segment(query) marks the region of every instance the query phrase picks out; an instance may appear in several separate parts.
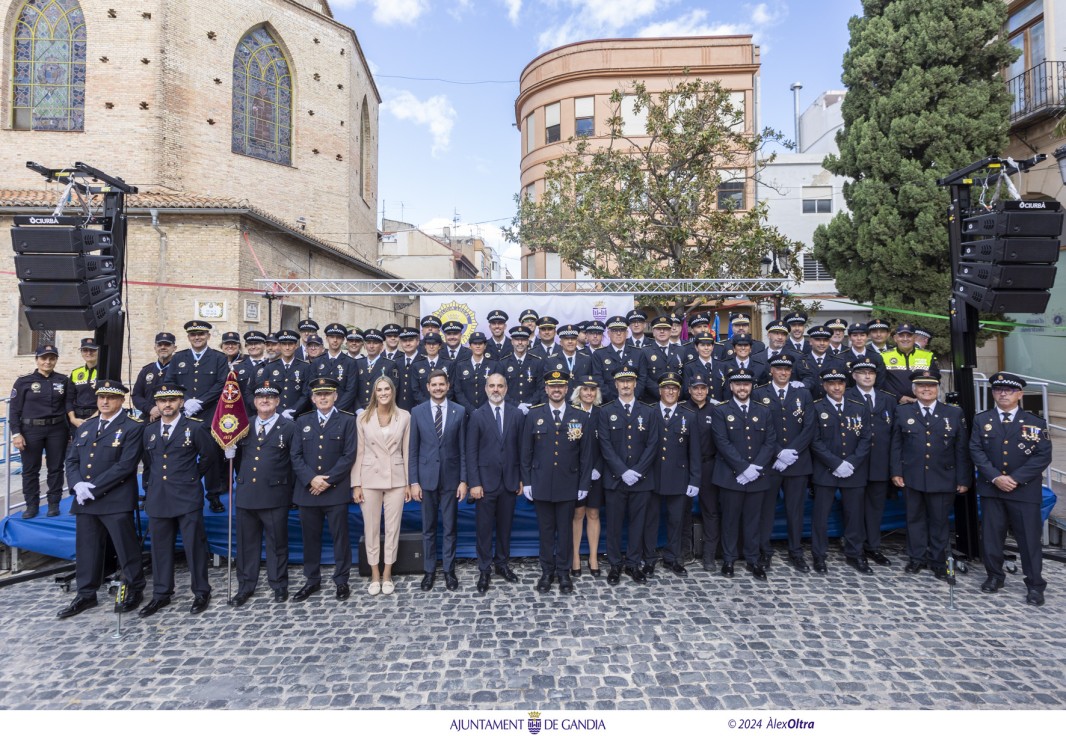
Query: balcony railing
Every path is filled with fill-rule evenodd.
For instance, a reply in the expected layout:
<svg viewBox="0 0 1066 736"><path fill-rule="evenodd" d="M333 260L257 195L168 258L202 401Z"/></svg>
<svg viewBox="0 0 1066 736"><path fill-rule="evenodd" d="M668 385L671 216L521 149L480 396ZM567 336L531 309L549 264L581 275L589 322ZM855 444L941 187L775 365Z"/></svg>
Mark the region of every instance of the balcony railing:
<svg viewBox="0 0 1066 736"><path fill-rule="evenodd" d="M1007 81L1008 90L1013 97L1009 120L1012 125L1026 119L1050 115L1066 108L1066 62L1054 61L1045 61L1029 69Z"/></svg>

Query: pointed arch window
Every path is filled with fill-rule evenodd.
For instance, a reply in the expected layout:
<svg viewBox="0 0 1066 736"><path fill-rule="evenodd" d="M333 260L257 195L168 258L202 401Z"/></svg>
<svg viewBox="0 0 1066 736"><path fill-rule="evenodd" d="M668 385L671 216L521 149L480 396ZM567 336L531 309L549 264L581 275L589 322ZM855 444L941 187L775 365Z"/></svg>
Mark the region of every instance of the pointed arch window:
<svg viewBox="0 0 1066 736"><path fill-rule="evenodd" d="M260 27L247 33L237 45L233 63L233 106L232 151L280 164L290 164L292 148L292 111L293 99L290 67L278 42L267 28Z"/></svg>
<svg viewBox="0 0 1066 736"><path fill-rule="evenodd" d="M84 131L86 63L86 30L83 13L77 0L26 0L17 14L14 28L13 47L12 128L24 130Z"/></svg>

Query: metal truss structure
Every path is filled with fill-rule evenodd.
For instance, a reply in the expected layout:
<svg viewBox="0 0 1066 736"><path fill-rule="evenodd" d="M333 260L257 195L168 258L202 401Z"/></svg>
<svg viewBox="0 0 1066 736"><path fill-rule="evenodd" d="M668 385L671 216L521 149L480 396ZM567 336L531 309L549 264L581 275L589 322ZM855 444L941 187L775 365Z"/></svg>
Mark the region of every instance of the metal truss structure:
<svg viewBox="0 0 1066 736"><path fill-rule="evenodd" d="M446 296L454 294L615 294L685 296L698 296L716 298L737 298L780 297L786 294L787 278L759 278L755 279L520 279L505 280L319 279L257 279L256 283L271 297L294 296Z"/></svg>

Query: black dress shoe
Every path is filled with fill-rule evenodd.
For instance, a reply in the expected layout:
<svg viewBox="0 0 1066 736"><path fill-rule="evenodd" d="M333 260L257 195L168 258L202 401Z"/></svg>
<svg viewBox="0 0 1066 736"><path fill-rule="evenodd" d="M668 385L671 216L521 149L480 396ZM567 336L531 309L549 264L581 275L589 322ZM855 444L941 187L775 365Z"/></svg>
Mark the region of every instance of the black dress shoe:
<svg viewBox="0 0 1066 736"><path fill-rule="evenodd" d="M495 569L496 573L509 583L515 583L519 580L517 575L507 566L497 566Z"/></svg>
<svg viewBox="0 0 1066 736"><path fill-rule="evenodd" d="M90 598L76 597L68 606L57 613L57 618L64 619L77 615L84 611L97 606L98 602L96 598Z"/></svg>
<svg viewBox="0 0 1066 736"><path fill-rule="evenodd" d="M702 562L702 566L705 572L712 573L716 572L717 568L714 559L710 560L704 559Z"/></svg>
<svg viewBox="0 0 1066 736"><path fill-rule="evenodd" d="M151 616L170 604L170 597L166 598L154 598L147 604L138 611L138 617L145 618Z"/></svg>
<svg viewBox="0 0 1066 736"><path fill-rule="evenodd" d="M670 563L666 563L666 567L677 576L684 577L688 575L685 566L678 561L675 561Z"/></svg>
<svg viewBox="0 0 1066 736"><path fill-rule="evenodd" d="M624 572L631 577L634 582L639 584L643 584L647 582L647 578L642 569L634 566L635 567L628 567L624 568Z"/></svg>
<svg viewBox="0 0 1066 736"><path fill-rule="evenodd" d="M246 603L251 597L251 593L246 592L242 593L239 593L233 596L228 602L229 605L233 607L240 607Z"/></svg>
<svg viewBox="0 0 1066 736"><path fill-rule="evenodd" d="M321 586L320 583L307 583L298 591L293 596L293 602L301 602L307 600L310 596L319 591Z"/></svg>
<svg viewBox="0 0 1066 736"><path fill-rule="evenodd" d="M906 573L913 574L917 574L922 570L926 568L926 564L912 560L905 566L904 570Z"/></svg>
<svg viewBox="0 0 1066 736"><path fill-rule="evenodd" d="M731 563L723 563L721 570L721 574L726 577L730 578L734 577L734 565Z"/></svg>
<svg viewBox="0 0 1066 736"><path fill-rule="evenodd" d="M60 506L57 502L56 504L48 504L47 517L56 517L60 515Z"/></svg>
<svg viewBox="0 0 1066 736"><path fill-rule="evenodd" d="M287 589L280 589L274 591L274 603L283 603L288 600L289 596Z"/></svg>
<svg viewBox="0 0 1066 736"><path fill-rule="evenodd" d="M550 592L553 576L549 574L545 573L539 579L536 585L536 590L542 594Z"/></svg>
<svg viewBox="0 0 1066 736"><path fill-rule="evenodd" d="M490 582L490 573L486 572L481 572L477 582L476 589L479 594L484 594L488 591Z"/></svg>
<svg viewBox="0 0 1066 736"><path fill-rule="evenodd" d="M891 566L891 560L880 551L867 551L866 554L867 558L879 565L884 566Z"/></svg>
<svg viewBox="0 0 1066 736"><path fill-rule="evenodd" d="M218 513L224 513L226 510L219 497L209 497L209 508L211 512Z"/></svg>
<svg viewBox="0 0 1066 736"><path fill-rule="evenodd" d="M423 578L421 582L420 587L422 591L429 591L433 588L435 581L435 573L426 573Z"/></svg>
<svg viewBox="0 0 1066 736"><path fill-rule="evenodd" d="M980 587L982 592L990 594L995 592L1004 587L1004 580L989 575Z"/></svg>
<svg viewBox="0 0 1066 736"><path fill-rule="evenodd" d="M454 591L459 588L459 583L456 575L454 571L445 571L444 576L447 590Z"/></svg>
<svg viewBox="0 0 1066 736"><path fill-rule="evenodd" d="M749 563L747 566L748 571L752 574L753 578L757 580L763 581L767 580L767 576L764 567L758 564L753 565Z"/></svg>
<svg viewBox="0 0 1066 736"><path fill-rule="evenodd" d="M869 565L864 558L852 557L846 557L846 563L861 573L866 574L872 574L873 570Z"/></svg>
<svg viewBox="0 0 1066 736"><path fill-rule="evenodd" d="M26 507L22 513L22 519L27 520L35 518L39 512L39 507Z"/></svg>
<svg viewBox="0 0 1066 736"><path fill-rule="evenodd" d="M809 573L811 569L803 557L798 555L792 556L790 554L789 562L798 572Z"/></svg>
<svg viewBox="0 0 1066 736"><path fill-rule="evenodd" d="M622 570L617 566L611 566L607 578L607 583L612 586L619 584Z"/></svg>
<svg viewBox="0 0 1066 736"><path fill-rule="evenodd" d="M949 577L946 569L938 568L934 570L934 577L939 580L946 581L950 578Z"/></svg>
<svg viewBox="0 0 1066 736"><path fill-rule="evenodd" d="M336 591L336 600L347 600L351 594L351 590L349 584L345 583L337 584Z"/></svg>
<svg viewBox="0 0 1066 736"><path fill-rule="evenodd" d="M190 614L199 614L204 612L208 607L211 597L210 593L196 596L190 608Z"/></svg>
<svg viewBox="0 0 1066 736"><path fill-rule="evenodd" d="M1027 594L1026 599L1026 603L1038 607L1044 605L1045 601L1044 595L1041 591L1031 590Z"/></svg>
<svg viewBox="0 0 1066 736"><path fill-rule="evenodd" d="M827 574L827 565L825 559L818 558L814 558L813 563L813 569L816 573L823 574Z"/></svg>
<svg viewBox="0 0 1066 736"><path fill-rule="evenodd" d="M773 554L760 554L758 560L757 565L765 569L766 568L770 567L772 560Z"/></svg>
<svg viewBox="0 0 1066 736"><path fill-rule="evenodd" d="M568 573L565 572L560 575L560 583L559 587L560 593L567 594L572 594L574 591L574 586L571 578Z"/></svg>
<svg viewBox="0 0 1066 736"><path fill-rule="evenodd" d="M137 609L137 608L143 600L143 590L132 590L127 587L127 593L124 599L115 603L114 608L114 613L129 613Z"/></svg>
<svg viewBox="0 0 1066 736"><path fill-rule="evenodd" d="M650 577L654 575L655 567L655 563L644 563L643 567L640 570L645 577Z"/></svg>

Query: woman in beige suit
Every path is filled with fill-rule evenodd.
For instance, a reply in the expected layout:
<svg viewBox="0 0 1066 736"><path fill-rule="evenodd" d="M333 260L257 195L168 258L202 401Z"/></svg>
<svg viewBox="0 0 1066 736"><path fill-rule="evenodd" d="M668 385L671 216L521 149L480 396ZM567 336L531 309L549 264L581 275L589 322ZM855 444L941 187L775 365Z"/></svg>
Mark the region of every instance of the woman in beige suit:
<svg viewBox="0 0 1066 736"><path fill-rule="evenodd" d="M357 422L357 455L352 471L353 500L362 506L367 561L372 571L372 581L367 588L370 595L391 594L395 589L391 576L391 567L396 561L403 505L410 498L408 482L408 453L410 413L396 406L394 382L384 374L374 382L370 404ZM380 544L380 529L383 507L385 532L384 553L384 570L379 572Z"/></svg>

